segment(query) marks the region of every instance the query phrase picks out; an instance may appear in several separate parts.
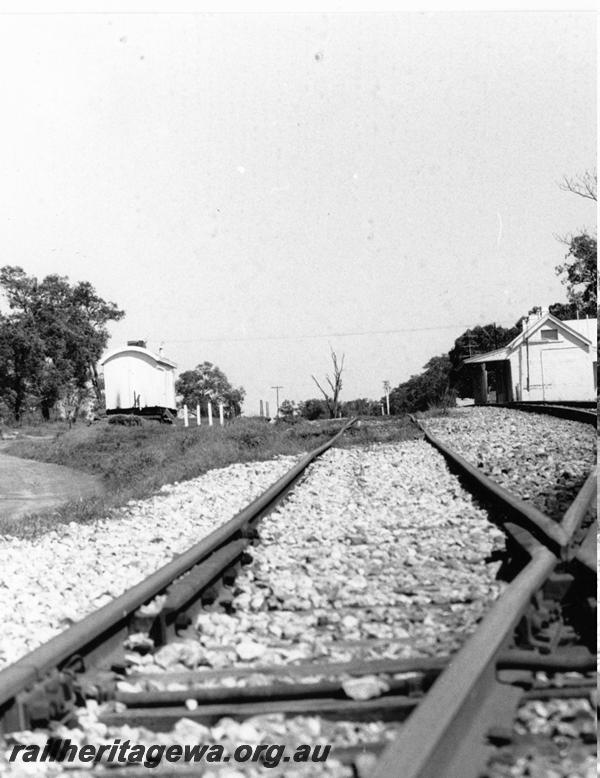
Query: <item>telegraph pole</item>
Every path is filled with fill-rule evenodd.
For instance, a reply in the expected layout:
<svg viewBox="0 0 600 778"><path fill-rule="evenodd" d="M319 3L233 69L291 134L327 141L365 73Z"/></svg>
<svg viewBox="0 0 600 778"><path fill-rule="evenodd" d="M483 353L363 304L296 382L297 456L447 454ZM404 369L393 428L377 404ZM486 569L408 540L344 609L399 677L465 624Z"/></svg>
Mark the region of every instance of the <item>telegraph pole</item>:
<svg viewBox="0 0 600 778"><path fill-rule="evenodd" d="M387 379L383 383L384 389L386 396L386 400L387 414L389 417L390 413L390 403L389 399L390 387L390 383Z"/></svg>
<svg viewBox="0 0 600 778"><path fill-rule="evenodd" d="M272 386L271 388L275 390L276 392L276 417L279 418L279 390L285 387L281 386Z"/></svg>

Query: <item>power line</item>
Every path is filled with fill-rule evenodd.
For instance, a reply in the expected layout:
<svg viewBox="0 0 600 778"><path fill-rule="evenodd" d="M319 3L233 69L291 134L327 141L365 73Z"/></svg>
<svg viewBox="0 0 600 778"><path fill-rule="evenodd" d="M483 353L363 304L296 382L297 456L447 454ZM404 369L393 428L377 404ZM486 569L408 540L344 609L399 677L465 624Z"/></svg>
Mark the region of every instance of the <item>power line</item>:
<svg viewBox="0 0 600 778"><path fill-rule="evenodd" d="M472 324L455 323L457 324L423 327L399 328L394 329L344 332L334 332L290 336L280 335L241 337L218 337L183 339L161 339L161 343L198 343L227 342L282 341L324 338L331 337L353 337L375 335L382 335L454 329L464 327L474 329ZM513 324L512 320L504 320L498 324ZM476 327L486 325L474 325Z"/></svg>

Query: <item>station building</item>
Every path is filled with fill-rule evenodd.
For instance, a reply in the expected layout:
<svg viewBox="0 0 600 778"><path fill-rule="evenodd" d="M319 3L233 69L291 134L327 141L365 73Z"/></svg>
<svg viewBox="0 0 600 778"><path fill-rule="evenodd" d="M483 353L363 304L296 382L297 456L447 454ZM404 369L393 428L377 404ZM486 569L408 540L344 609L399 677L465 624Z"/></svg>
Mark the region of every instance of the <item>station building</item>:
<svg viewBox="0 0 600 778"><path fill-rule="evenodd" d="M503 348L468 358L463 362L473 370L474 396L476 404L486 404L491 401L488 389L490 382L489 377L492 372L497 403L518 401L527 402L597 402L597 319L581 319L562 321L543 310L524 319L522 332Z"/></svg>

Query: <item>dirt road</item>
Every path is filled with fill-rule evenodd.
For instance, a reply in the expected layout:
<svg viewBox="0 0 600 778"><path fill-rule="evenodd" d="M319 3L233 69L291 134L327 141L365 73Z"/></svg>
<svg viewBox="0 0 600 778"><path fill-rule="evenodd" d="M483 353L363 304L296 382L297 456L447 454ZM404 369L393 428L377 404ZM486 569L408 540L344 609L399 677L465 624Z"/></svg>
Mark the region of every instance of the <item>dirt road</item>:
<svg viewBox="0 0 600 778"><path fill-rule="evenodd" d="M81 498L102 491L100 478L62 466L23 459L5 454L0 449L0 519L10 519L55 508L69 500Z"/></svg>

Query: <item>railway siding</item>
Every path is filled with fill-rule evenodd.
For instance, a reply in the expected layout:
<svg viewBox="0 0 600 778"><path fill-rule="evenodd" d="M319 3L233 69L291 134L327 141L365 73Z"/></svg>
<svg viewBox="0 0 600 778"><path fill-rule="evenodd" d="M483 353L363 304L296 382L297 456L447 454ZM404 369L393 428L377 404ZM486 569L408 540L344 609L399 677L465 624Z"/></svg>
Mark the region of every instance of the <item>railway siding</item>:
<svg viewBox="0 0 600 778"><path fill-rule="evenodd" d="M553 518L560 519L586 478L595 461L596 431L592 426L579 422L503 408L477 407L452 411L447 415L422 419L426 429L482 470L488 476Z"/></svg>

